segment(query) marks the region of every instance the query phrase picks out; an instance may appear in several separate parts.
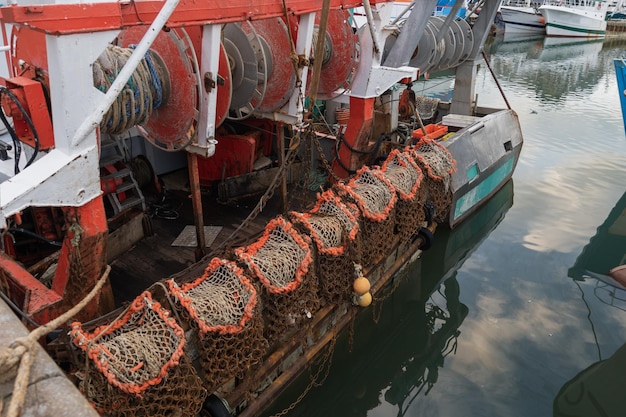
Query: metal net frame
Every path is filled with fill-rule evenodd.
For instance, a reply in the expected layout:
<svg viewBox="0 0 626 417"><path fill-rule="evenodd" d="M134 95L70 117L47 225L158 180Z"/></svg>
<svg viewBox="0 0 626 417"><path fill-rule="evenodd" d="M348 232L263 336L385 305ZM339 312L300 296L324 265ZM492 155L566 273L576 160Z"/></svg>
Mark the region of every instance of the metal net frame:
<svg viewBox="0 0 626 417"><path fill-rule="evenodd" d="M176 367L171 370L170 374L157 385L151 386L139 395L129 394L109 384L104 375L98 372L94 372L83 376L83 380L79 384L79 388L99 414L108 417L153 417L190 416L198 415L208 393L190 360L183 356Z"/></svg>
<svg viewBox="0 0 626 417"><path fill-rule="evenodd" d="M218 258L213 258L205 269L203 275L192 282L179 285L172 279L166 281L169 289L177 301L186 311L193 320L202 335L209 332L221 334L240 332L251 318L257 302L257 293L255 288L245 276L242 269L237 266L234 262Z"/></svg>
<svg viewBox="0 0 626 417"><path fill-rule="evenodd" d="M302 232L310 236L315 245L317 251L316 264L319 280L319 296L329 302L339 303L351 299L354 263L360 263L359 252L359 215L358 208L353 204L344 202L330 189L318 195L316 205L307 213L291 212L290 214L295 225L300 226Z"/></svg>
<svg viewBox="0 0 626 417"><path fill-rule="evenodd" d="M200 411L207 393L195 369L183 350L186 341L183 330L177 322L169 316L170 312L154 301L150 292L146 291L136 298L122 315L112 322L101 326L90 332L84 331L81 323L75 322L71 324L70 338L81 354L86 356L85 360L75 362L85 364L84 368L78 370L75 374L80 381L78 387L100 414L113 417L195 415Z"/></svg>
<svg viewBox="0 0 626 417"><path fill-rule="evenodd" d="M449 186L451 174L456 171L456 162L446 147L441 144L436 140L424 136L420 141L411 148L411 154L420 168L425 172L425 181L428 191L428 199L435 205L435 215L434 220L438 222L446 222L452 201L452 194Z"/></svg>
<svg viewBox="0 0 626 417"><path fill-rule="evenodd" d="M262 289L260 294L263 306L263 316L265 323L265 335L270 345L296 330L305 319L312 317L319 307L318 284L317 277L313 268L313 257L308 237L299 233L288 220L280 216L268 222L261 238L248 246L235 249L235 255L246 264L253 276L260 281Z"/></svg>
<svg viewBox="0 0 626 417"><path fill-rule="evenodd" d="M162 307L159 302L153 300L151 294L146 291L137 297L120 318L112 323L98 327L92 333L84 331L80 322L72 322L70 336L75 346L83 350L97 370L104 375L109 383L124 392L132 394L140 394L152 386L160 383L178 363L183 354L183 349L185 342L184 331L174 319L169 316L170 312Z"/></svg>
<svg viewBox="0 0 626 417"><path fill-rule="evenodd" d="M383 174L394 186L398 195L395 212L396 218L396 230L401 240L406 240L415 234L424 222L426 216L423 206L426 199L427 190L422 184L424 176L421 170L410 153L406 151L402 152L396 149L392 151L382 165L381 170Z"/></svg>
<svg viewBox="0 0 626 417"><path fill-rule="evenodd" d="M361 213L361 257L363 265L371 265L384 257L393 246L396 238L395 233L395 207L397 200L396 190L392 183L384 176L380 169L363 166L347 184L340 183L336 184L337 192L349 202L355 203Z"/></svg>
<svg viewBox="0 0 626 417"><path fill-rule="evenodd" d="M202 276L189 283L179 284L172 279L165 282L176 301L176 306L182 320L188 321L195 330L196 345L201 366L207 389L211 392L235 376L242 376L246 370L261 360L267 349L267 342L263 336L263 321L260 316L256 289L244 274L243 270L232 261L218 258L213 258L205 269Z"/></svg>

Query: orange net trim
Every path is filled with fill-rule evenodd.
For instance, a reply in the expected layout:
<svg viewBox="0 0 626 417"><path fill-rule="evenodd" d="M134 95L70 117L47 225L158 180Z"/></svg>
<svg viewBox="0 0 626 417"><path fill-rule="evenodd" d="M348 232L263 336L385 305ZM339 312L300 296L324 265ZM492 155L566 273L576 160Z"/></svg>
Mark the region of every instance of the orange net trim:
<svg viewBox="0 0 626 417"><path fill-rule="evenodd" d="M284 294L294 291L300 284L307 273L312 262L311 250L304 236L300 235L293 227L291 223L280 216L271 220L267 225L262 236L257 241L246 247L235 249L235 254L243 260L271 294ZM288 283L281 285L276 285L263 271L259 264L260 259L255 257L271 239L281 234L281 229L301 250L300 259L289 259L286 257L274 260L281 263L280 267L291 261L298 263L293 279Z"/></svg>
<svg viewBox="0 0 626 417"><path fill-rule="evenodd" d="M397 199L395 188L388 179L385 178L382 172L378 169L373 169L363 166L347 184L337 183L338 188L347 193L355 199L364 217L372 221L379 223L387 220L396 203ZM385 204L384 209L380 212L374 212L369 209L366 201L358 192L358 188L368 184L365 178L369 176L389 189L390 194L390 198Z"/></svg>
<svg viewBox="0 0 626 417"><path fill-rule="evenodd" d="M146 291L135 299L123 316L114 323L98 327L91 333L84 332L80 322L72 322L70 334L74 345L85 351L96 367L106 378L109 383L126 393L139 395L152 386L159 384L168 374L169 370L177 366L183 354L183 349L185 342L184 331L169 315L169 311L161 307L160 303L153 300L150 293ZM153 374L151 378L145 379L146 376L138 378L139 372L153 367L154 364L147 363L146 359L138 355L134 356L128 352L121 353L128 361L113 354L106 344L128 333L137 332L142 326L146 327L145 319L148 312L153 312L169 332L168 337L171 346L164 348L160 358L163 362L156 371L156 375L152 372L141 372ZM149 334L139 334L148 342L152 342ZM130 323L128 330L122 328ZM163 360L169 355L169 359Z"/></svg>
<svg viewBox="0 0 626 417"><path fill-rule="evenodd" d="M353 204L345 204L332 190L328 190L318 195L318 199L314 207L308 213L290 212L296 218L306 227L315 243L320 253L327 255L338 256L343 254L346 249L346 243L336 247L327 247L317 230L311 223L310 219L317 215L326 216L324 215L333 216L332 210L326 207L330 204L335 207L337 211L341 213L345 216L345 220L339 219L345 232L347 232L347 238L351 243L355 240L359 231L358 220L353 214L359 211Z"/></svg>
<svg viewBox="0 0 626 417"><path fill-rule="evenodd" d="M257 303L257 293L255 288L245 276L243 270L230 261L217 258L213 258L207 267L204 271L203 275L192 282L183 284L180 287L173 279L166 281L171 292L196 322L202 335L211 332L221 334L231 334L241 332L244 328L247 322L252 318L254 309ZM247 292L247 298L238 293L237 288L225 288L225 291L232 291L232 298L226 301L231 301L232 310L239 310L240 303L248 299L236 324L210 324L197 309L203 305L198 305L193 298L193 290L202 291L198 287L208 280L211 284L211 276L219 272L223 268L229 271L228 275L233 279L237 278L243 290ZM225 301L223 300L214 300L215 302L205 307L207 309L220 310L219 301ZM219 286L223 287L225 286L215 282L215 286ZM211 317L217 321L220 317ZM219 315L219 311L214 312Z"/></svg>
<svg viewBox="0 0 626 417"><path fill-rule="evenodd" d="M445 179L442 174L449 176L456 171L456 162L447 148L439 143L437 140L425 137L421 139L412 147L407 148L426 168L429 177L435 180L444 181ZM441 173L436 172L427 159L423 157L420 153L422 147L436 147L440 149L442 153L447 156L450 166L449 171Z"/></svg>
<svg viewBox="0 0 626 417"><path fill-rule="evenodd" d="M418 175L408 193L401 188L397 184L390 180L394 185L401 199L405 201L412 200L415 198L420 188L423 177L423 173L409 152L401 152L397 149L394 149L389 155L383 164L381 170L388 179L396 176L406 178L410 181L412 176L410 172L401 172L404 171L413 171ZM400 181L402 178L398 178Z"/></svg>

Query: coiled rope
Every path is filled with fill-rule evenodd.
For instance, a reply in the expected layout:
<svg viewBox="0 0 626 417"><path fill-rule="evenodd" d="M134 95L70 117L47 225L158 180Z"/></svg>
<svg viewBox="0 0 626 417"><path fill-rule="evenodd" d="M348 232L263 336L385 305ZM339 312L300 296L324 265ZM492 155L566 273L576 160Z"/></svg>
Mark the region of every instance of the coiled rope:
<svg viewBox="0 0 626 417"><path fill-rule="evenodd" d="M155 52L149 50L141 61L125 86L104 116L100 125L101 133L120 134L134 126L146 123L154 110L159 108L166 102L169 95L170 88L167 70L161 60ZM108 45L106 50L102 53L94 63L93 68L94 86L103 92L107 92L121 70L132 54L134 47L124 48L113 45Z"/></svg>

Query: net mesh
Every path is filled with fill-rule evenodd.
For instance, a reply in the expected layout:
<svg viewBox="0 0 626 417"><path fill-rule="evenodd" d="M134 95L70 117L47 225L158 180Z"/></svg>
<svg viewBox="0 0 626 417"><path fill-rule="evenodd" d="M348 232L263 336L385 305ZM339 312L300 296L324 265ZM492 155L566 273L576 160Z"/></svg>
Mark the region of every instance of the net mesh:
<svg viewBox="0 0 626 417"><path fill-rule="evenodd" d="M357 205L361 215L361 238L360 242L361 250L361 263L365 266L371 265L384 257L392 247L396 239L395 230L395 206L397 199L395 188L379 169L371 169L363 166L347 184L336 184L337 191L344 199Z"/></svg>
<svg viewBox="0 0 626 417"><path fill-rule="evenodd" d="M348 300L351 295L351 286L353 263L361 261L356 259L358 251L358 210L354 204L345 204L332 190L328 190L318 196L317 204L307 213L290 212L294 223L301 226L302 231L310 236L315 243L318 253L316 265L319 276L319 289L320 297L330 302L342 302Z"/></svg>
<svg viewBox="0 0 626 417"><path fill-rule="evenodd" d="M419 113L420 117L424 123L433 119L438 106L441 99L436 98L432 98L424 96L416 96L416 108Z"/></svg>
<svg viewBox="0 0 626 417"><path fill-rule="evenodd" d="M450 176L455 170L455 162L448 149L435 140L424 136L414 147L413 154L415 158L425 170L428 177L441 181L448 181Z"/></svg>
<svg viewBox="0 0 626 417"><path fill-rule="evenodd" d="M418 191L420 187L423 175L421 170L417 165L414 160L408 152L401 152L396 149L391 152L381 167L381 171L386 179L393 185L397 192L400 200L412 200L416 198Z"/></svg>
<svg viewBox="0 0 626 417"><path fill-rule="evenodd" d="M317 278L311 266L313 261L311 249L305 239L309 239L297 232L290 222L281 217L277 217L269 222L260 238L249 246L235 249L235 254L246 264L253 274L262 284L261 298L263 303L263 317L265 324L265 336L271 344L287 336L297 329L304 319L311 317L319 307L318 287Z"/></svg>
<svg viewBox="0 0 626 417"><path fill-rule="evenodd" d="M385 176L395 187L399 197L395 208L396 226L396 230L401 240L406 240L415 234L422 225L426 217L423 207L426 197L427 189L422 183L423 177L423 173L411 155L408 151L402 152L398 150L393 150L382 165L381 170Z"/></svg>
<svg viewBox="0 0 626 417"><path fill-rule="evenodd" d="M358 221L354 214L357 210L355 206L350 207L342 202L340 198L334 194L332 190L328 190L318 196L317 204L307 213L291 212L292 217L304 225L315 243L319 253L329 255L339 255L344 252L348 243L355 241L358 231Z"/></svg>
<svg viewBox="0 0 626 417"><path fill-rule="evenodd" d="M198 376L195 369L184 355L177 366L171 370L167 378L162 380L159 384L151 386L139 395L129 394L109 384L105 376L98 372L90 371L81 375L82 379L79 384L79 388L88 400L101 415L111 417L138 417L195 416L199 412L208 392L202 385L202 381Z"/></svg>
<svg viewBox="0 0 626 417"><path fill-rule="evenodd" d="M438 222L445 222L448 216L450 207L452 200L452 194L449 188L450 176L455 170L455 162L451 154L445 147L435 140L425 137L420 140L411 151L418 165L426 173L425 184L428 191L428 198L433 204L435 208L435 215L434 220Z"/></svg>
<svg viewBox="0 0 626 417"><path fill-rule="evenodd" d="M196 331L195 339L206 387L210 393L235 376L242 376L249 367L259 362L267 348L267 342L263 336L263 322L258 314L257 291L241 270L234 262L213 257L201 277L190 283L178 285L174 280L168 280L167 285L177 301L177 308L182 320L189 322Z"/></svg>
<svg viewBox="0 0 626 417"><path fill-rule="evenodd" d="M163 309L159 303L152 300L151 294L147 291L136 298L119 320L108 325L99 327L92 333L83 331L81 323L72 323L71 336L74 344L85 352L95 366L106 378L109 383L124 392L134 394L140 394L152 386L160 383L172 368L176 367L182 355L185 341L183 330L169 315L169 311Z"/></svg>
<svg viewBox="0 0 626 417"><path fill-rule="evenodd" d="M358 171L354 178L350 180L347 184L338 184L338 187L345 193L349 194L354 200L361 211L362 215L369 220L376 222L382 222L388 218L393 209L397 199L394 186L387 180L379 170L375 170L365 166Z"/></svg>
<svg viewBox="0 0 626 417"><path fill-rule="evenodd" d="M308 270L312 260L309 246L291 224L281 217L277 217L269 222L263 234L259 240L244 248L237 248L234 253L241 258L270 292L285 293L295 290Z"/></svg>
<svg viewBox="0 0 626 417"><path fill-rule="evenodd" d="M251 317L257 301L256 290L244 275L242 270L232 262L214 257L205 270L203 275L191 283L183 284L179 287L174 280L168 280L167 285L178 302L185 308L192 319L196 322L201 333L213 332L222 333L235 333L240 332Z"/></svg>

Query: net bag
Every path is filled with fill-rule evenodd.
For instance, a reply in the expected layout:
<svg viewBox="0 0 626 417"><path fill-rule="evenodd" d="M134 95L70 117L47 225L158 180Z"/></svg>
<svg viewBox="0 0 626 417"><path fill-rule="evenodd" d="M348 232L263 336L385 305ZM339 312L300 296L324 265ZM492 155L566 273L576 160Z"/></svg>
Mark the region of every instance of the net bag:
<svg viewBox="0 0 626 417"><path fill-rule="evenodd" d="M391 182L396 190L398 198L395 211L396 219L396 230L401 240L406 240L418 231L425 219L425 213L423 207L426 197L426 189L422 186L423 173L416 163L413 157L407 152L401 152L396 149L391 152L383 164L381 170L385 178Z"/></svg>
<svg viewBox="0 0 626 417"><path fill-rule="evenodd" d="M181 316L189 321L196 331L199 356L209 393L237 375L242 375L251 366L259 362L266 350L267 343L263 336L263 322L257 315L257 291L243 272L234 262L213 257L202 276L192 282L178 285L173 279L165 281L175 300Z"/></svg>
<svg viewBox="0 0 626 417"><path fill-rule="evenodd" d="M207 391L204 387L194 368L186 356L182 356L177 367L171 369L169 375L159 383L148 388L139 395L129 394L109 384L104 375L98 372L90 373L89 377L83 374L83 379L79 384L79 388L84 394L100 415L110 417L147 417L195 416L200 412L204 401L207 395Z"/></svg>
<svg viewBox="0 0 626 417"><path fill-rule="evenodd" d="M359 237L358 210L353 204L345 204L332 190L328 190L319 195L315 206L308 213L290 212L293 222L306 234L311 237L317 251L316 262L319 279L319 296L329 302L341 302L349 300L352 294L351 286L353 278L354 263L360 263L357 237Z"/></svg>
<svg viewBox="0 0 626 417"><path fill-rule="evenodd" d="M394 242L395 214L394 210L397 199L395 188L384 176L380 169L371 169L364 165L347 184L337 183L338 192L359 208L362 219L361 230L362 234L361 241L362 252L361 257L363 266L370 265L383 258L392 247Z"/></svg>
<svg viewBox="0 0 626 417"><path fill-rule="evenodd" d="M411 152L418 165L425 174L425 184L428 190L428 199L434 204L435 210L435 215L434 220L441 223L446 221L449 213L450 205L452 201L452 194L449 186L451 174L455 171L455 165L456 163L447 148L442 145L436 140L424 137L413 147Z"/></svg>
<svg viewBox="0 0 626 417"><path fill-rule="evenodd" d="M183 408L192 414L200 408L205 394L200 381L192 367L180 370L185 340L183 330L175 320L169 317L169 311L161 307L160 303L153 300L150 292L145 292L137 297L122 316L114 322L97 328L90 333L83 330L81 323L72 323L70 334L73 344L81 350L90 360L84 372L84 379L80 387L91 402L98 408L103 408L108 414L131 415L168 415L167 410L180 409L179 397L187 400ZM176 397L170 393L175 390L178 392ZM144 414L147 409L152 410L149 414Z"/></svg>
<svg viewBox="0 0 626 417"><path fill-rule="evenodd" d="M261 237L255 242L248 246L235 249L235 253L248 267L252 273L261 283L261 297L263 304L263 316L265 324L265 335L270 345L278 340L281 336L285 337L300 326L303 321L313 315L319 306L317 278L312 269L312 255L307 238L299 233L290 222L280 216L271 220L267 225Z"/></svg>

